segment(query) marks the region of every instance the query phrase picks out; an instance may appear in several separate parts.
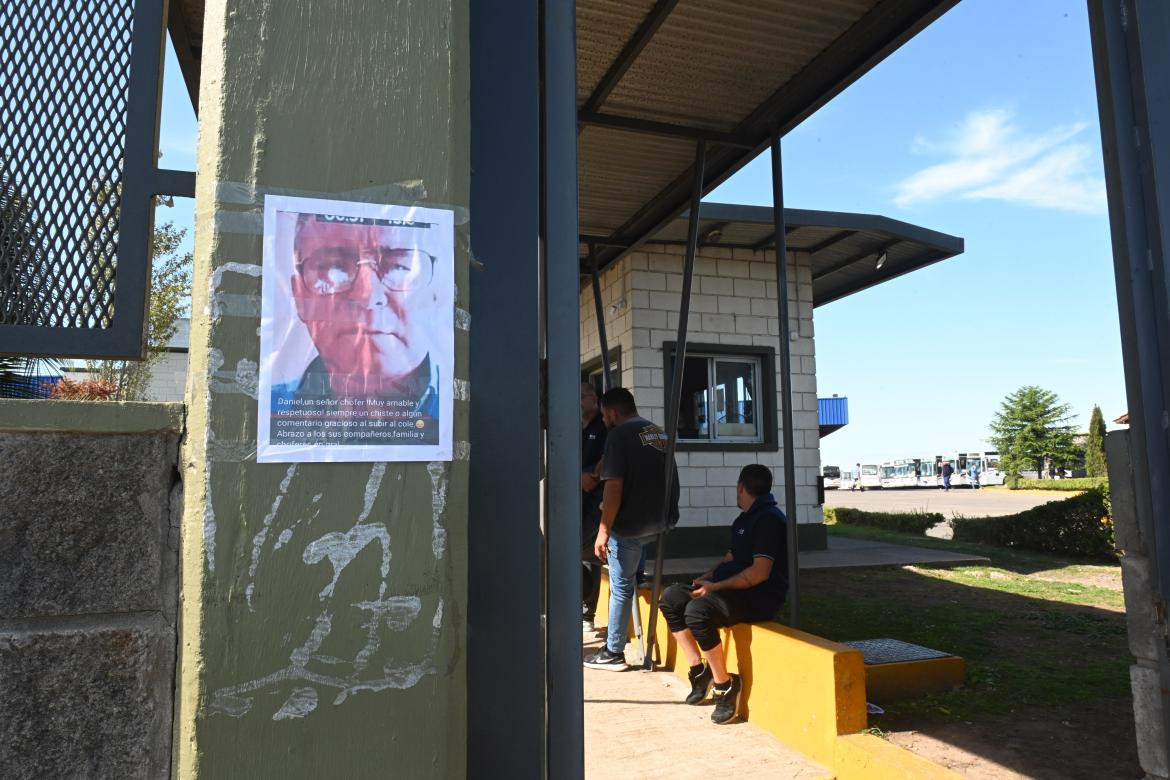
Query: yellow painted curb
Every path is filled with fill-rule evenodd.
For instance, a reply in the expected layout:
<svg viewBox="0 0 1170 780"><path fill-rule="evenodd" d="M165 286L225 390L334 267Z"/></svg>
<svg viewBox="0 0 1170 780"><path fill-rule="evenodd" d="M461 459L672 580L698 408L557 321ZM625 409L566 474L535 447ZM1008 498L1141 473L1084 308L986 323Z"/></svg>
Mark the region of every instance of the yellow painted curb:
<svg viewBox="0 0 1170 780"><path fill-rule="evenodd" d="M722 632L729 671L739 674L744 684L743 713L750 721L789 746L830 769L839 780L863 780L871 778L920 778L924 780L955 779L958 775L900 747L863 732L867 725L866 702L866 670L862 653L857 649L775 623L740 625ZM655 643L661 666L686 679L688 668L661 614L658 615ZM649 594L640 590L637 603L645 629L649 617ZM608 576L604 576L598 618L608 614Z"/></svg>
<svg viewBox="0 0 1170 780"><path fill-rule="evenodd" d="M868 697L875 701L882 702L915 697L922 694L947 691L961 686L965 679L965 661L955 655L941 658L871 665L866 668L866 686Z"/></svg>

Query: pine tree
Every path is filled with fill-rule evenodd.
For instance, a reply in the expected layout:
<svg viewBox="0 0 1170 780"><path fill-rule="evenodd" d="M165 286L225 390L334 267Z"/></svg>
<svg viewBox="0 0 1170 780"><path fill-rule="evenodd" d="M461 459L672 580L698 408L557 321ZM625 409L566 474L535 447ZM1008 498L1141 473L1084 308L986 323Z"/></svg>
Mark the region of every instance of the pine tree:
<svg viewBox="0 0 1170 780"><path fill-rule="evenodd" d="M1091 477L1107 477L1107 470L1105 447L1105 438L1106 430L1101 409L1094 404L1090 420L1086 444L1085 460L1087 475Z"/></svg>
<svg viewBox="0 0 1170 780"><path fill-rule="evenodd" d="M1032 469L1042 476L1046 459L1056 466L1070 464L1077 460L1078 449L1075 443L1075 426L1070 424L1069 405L1060 403L1056 393L1034 386L1025 386L1006 396L1001 405L1001 409L990 425L992 441L1000 454L1001 468L1009 477L1018 475L1021 470Z"/></svg>

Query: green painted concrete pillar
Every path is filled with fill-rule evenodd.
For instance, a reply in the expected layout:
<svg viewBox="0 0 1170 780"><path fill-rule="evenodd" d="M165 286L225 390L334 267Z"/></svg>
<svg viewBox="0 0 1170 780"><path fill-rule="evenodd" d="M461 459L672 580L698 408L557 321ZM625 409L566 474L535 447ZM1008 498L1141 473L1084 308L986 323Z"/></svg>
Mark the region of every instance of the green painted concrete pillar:
<svg viewBox="0 0 1170 780"><path fill-rule="evenodd" d="M462 777L466 771L467 387L468 345L466 225L457 228L455 459L454 463L257 464L255 459L262 206L265 193L464 208L469 197L467 0L208 0L203 43L193 317L184 480L180 706L175 730L180 777Z"/></svg>

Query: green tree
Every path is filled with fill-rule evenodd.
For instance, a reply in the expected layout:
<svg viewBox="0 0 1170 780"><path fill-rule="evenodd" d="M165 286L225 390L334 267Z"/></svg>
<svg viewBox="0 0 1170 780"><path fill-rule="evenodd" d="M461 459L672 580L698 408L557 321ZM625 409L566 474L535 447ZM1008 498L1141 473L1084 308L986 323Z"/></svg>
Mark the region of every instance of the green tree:
<svg viewBox="0 0 1170 780"><path fill-rule="evenodd" d="M87 371L96 378L111 382L117 390L113 400L140 400L144 397L154 366L176 331L179 319L183 316L191 293L191 253L179 254L178 249L187 232L169 222L155 228L151 250L152 261L151 284L146 333L147 355L142 361L107 360L86 362Z"/></svg>
<svg viewBox="0 0 1170 780"><path fill-rule="evenodd" d="M991 439L1001 456L1001 468L1009 478L1017 478L1022 469L1034 469L1042 477L1046 460L1057 467L1073 463L1078 459L1078 448L1075 443L1075 426L1070 424L1069 405L1060 403L1056 393L1034 386L1024 386L1004 398L1001 408L991 423Z"/></svg>
<svg viewBox="0 0 1170 780"><path fill-rule="evenodd" d="M1105 449L1105 438L1106 430L1102 413L1098 405L1094 405L1091 415L1086 443L1085 462L1088 477L1107 477L1107 467Z"/></svg>

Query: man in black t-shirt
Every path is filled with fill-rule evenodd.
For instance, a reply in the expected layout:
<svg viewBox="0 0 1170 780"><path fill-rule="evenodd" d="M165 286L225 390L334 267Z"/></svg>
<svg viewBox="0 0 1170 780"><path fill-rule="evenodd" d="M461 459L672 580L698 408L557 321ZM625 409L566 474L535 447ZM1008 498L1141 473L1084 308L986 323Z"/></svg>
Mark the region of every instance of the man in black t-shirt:
<svg viewBox="0 0 1170 780"><path fill-rule="evenodd" d="M601 400L603 418L609 429L599 476L604 482L601 520L594 544L594 551L598 559L609 563L610 601L606 646L585 659L585 665L591 668L622 671L626 669L624 649L636 591L636 571L645 541L677 522L679 493L677 469L673 469L672 487L669 511L663 512L666 489L666 434L659 426L639 416L632 394L627 389L615 388L605 393Z"/></svg>
<svg viewBox="0 0 1170 780"><path fill-rule="evenodd" d="M716 567L693 581L690 586L675 584L666 589L661 596L660 608L681 651L690 664L691 693L686 699L687 704L698 704L706 700L709 687L716 706L711 719L717 723L728 723L738 714L742 686L739 676L727 672L719 629L742 623L760 622L771 619L783 604L788 584L786 518L771 494L772 474L765 466L754 464L742 468L737 485L737 503L742 512L732 524L730 549Z"/></svg>
<svg viewBox="0 0 1170 780"><path fill-rule="evenodd" d="M582 501L583 631L590 634L594 629L593 623L598 600L601 576L601 565L592 550L600 522L602 489L598 470L604 449L607 434L607 430L601 414L597 394L591 383L581 382L581 418L582 430L581 451L582 473L581 479Z"/></svg>

